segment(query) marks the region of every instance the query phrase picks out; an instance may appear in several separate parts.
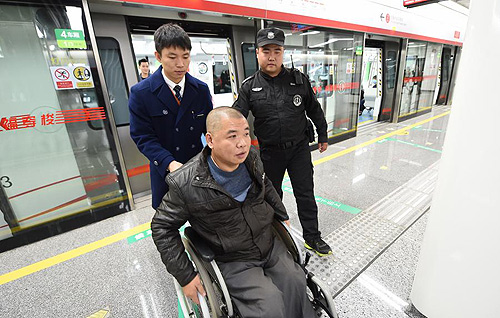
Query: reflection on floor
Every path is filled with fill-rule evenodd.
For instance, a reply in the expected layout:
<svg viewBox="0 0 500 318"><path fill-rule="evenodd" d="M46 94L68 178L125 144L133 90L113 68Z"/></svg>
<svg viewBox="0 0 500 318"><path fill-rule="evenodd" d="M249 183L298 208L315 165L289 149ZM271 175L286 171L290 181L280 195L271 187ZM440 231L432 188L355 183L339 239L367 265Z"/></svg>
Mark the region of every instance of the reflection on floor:
<svg viewBox="0 0 500 318"><path fill-rule="evenodd" d="M347 233L339 245L334 247L338 254L333 256L331 263L343 263L350 275L346 280L356 277L345 289L340 288L335 301L340 318L378 317L420 317L412 310L409 295L426 221L426 213L372 263L366 262L361 266L349 265L349 259L359 264L365 255L355 255L367 251L356 249L361 238L349 234L361 236L360 232L352 231L349 226L361 226L368 212L374 211L376 204L393 193L399 193L409 181L428 172L439 161L448 122L447 107L433 107L433 112L397 124L378 122L359 128L357 137L329 146L326 152L313 151L315 191L318 208L320 229L324 237L333 237L333 233ZM166 271L147 228L142 228L123 239L58 263L45 267L38 266L34 272L3 284L3 275L86 245L105 239L149 222L155 212L151 207L149 199L137 205L136 210L26 246L0 254L0 286L2 297L0 311L4 317L86 317L102 311L109 311L110 317L177 317L177 300L172 278ZM291 182L285 180L284 203L289 213L292 226L300 228ZM317 274L334 287L333 279L344 277L333 266ZM419 206L412 201L420 199L414 195L404 203ZM370 120L372 113L365 111L360 118ZM393 208L401 200L391 200L390 204ZM362 267L362 272L353 272L357 267ZM391 210L384 207L380 213Z"/></svg>

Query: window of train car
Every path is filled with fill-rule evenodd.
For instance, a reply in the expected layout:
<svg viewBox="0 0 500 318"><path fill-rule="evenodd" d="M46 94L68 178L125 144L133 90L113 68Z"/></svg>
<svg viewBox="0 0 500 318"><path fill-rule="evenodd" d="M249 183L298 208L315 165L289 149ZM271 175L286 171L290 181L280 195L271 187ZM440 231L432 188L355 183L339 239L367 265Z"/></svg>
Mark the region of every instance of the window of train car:
<svg viewBox="0 0 500 318"><path fill-rule="evenodd" d="M227 46L227 40L222 38L198 37L190 37L192 46L191 53L191 62L189 66L189 73L193 76L207 84L213 97L214 107L232 105L233 101L229 70L229 60ZM137 62L143 58L149 58L151 74L158 69L160 65L154 56L155 49L154 44L153 35L136 34L132 34L132 42Z"/></svg>
<svg viewBox="0 0 500 318"><path fill-rule="evenodd" d="M85 23L81 5L44 5L35 2L31 5L26 2L22 5L0 4L0 69L3 75L0 80L0 135L2 148L0 162L1 197L3 202L1 209L4 217L0 217L0 240L15 235L7 242L12 242L23 236L23 242L31 241L34 233L38 236L50 236L65 228L81 226L80 222L94 221L129 209L115 145L111 134L109 121ZM40 225L48 222L59 225L48 228ZM28 230L35 227L37 232ZM8 245L2 243L2 249Z"/></svg>
<svg viewBox="0 0 500 318"><path fill-rule="evenodd" d="M404 117L412 114L429 109L434 103L434 97L437 84L438 72L442 48L441 44L416 41L408 41L406 62L405 64L403 85L400 112L399 117Z"/></svg>
<svg viewBox="0 0 500 318"><path fill-rule="evenodd" d="M125 78L125 74L118 41L115 39L108 37L97 37L98 47L109 96L113 111L114 119L117 126L129 125L128 92L128 86Z"/></svg>
<svg viewBox="0 0 500 318"><path fill-rule="evenodd" d="M363 36L358 33L318 28L312 26L292 24L283 24L274 22L273 25L282 28L285 32L285 44L284 67L291 67L293 62L294 67L300 70L309 77L313 89L324 111L328 125L328 136L332 137L354 131L356 123L361 75L361 59L362 51L355 49L363 44Z"/></svg>
<svg viewBox="0 0 500 318"><path fill-rule="evenodd" d="M255 73L258 69L258 65L256 57L255 44L253 43L242 43L241 46L242 55L243 59L244 77L246 78L250 76Z"/></svg>

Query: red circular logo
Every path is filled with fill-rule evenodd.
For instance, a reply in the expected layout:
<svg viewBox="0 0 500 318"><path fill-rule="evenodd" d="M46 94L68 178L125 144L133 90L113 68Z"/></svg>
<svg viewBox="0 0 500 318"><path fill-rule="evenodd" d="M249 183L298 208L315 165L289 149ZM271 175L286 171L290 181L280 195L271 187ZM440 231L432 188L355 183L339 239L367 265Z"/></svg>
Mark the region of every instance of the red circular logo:
<svg viewBox="0 0 500 318"><path fill-rule="evenodd" d="M390 16L387 12L386 17L386 22L389 23L390 21Z"/></svg>

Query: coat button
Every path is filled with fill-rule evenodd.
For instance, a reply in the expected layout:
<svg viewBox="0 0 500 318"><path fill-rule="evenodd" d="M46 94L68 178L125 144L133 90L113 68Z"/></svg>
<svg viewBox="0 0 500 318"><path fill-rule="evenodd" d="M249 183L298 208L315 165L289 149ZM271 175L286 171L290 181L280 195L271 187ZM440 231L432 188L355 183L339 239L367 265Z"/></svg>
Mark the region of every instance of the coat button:
<svg viewBox="0 0 500 318"><path fill-rule="evenodd" d="M180 147L176 147L176 151L179 151L180 149Z"/></svg>
<svg viewBox="0 0 500 318"><path fill-rule="evenodd" d="M166 115L168 115L168 110L163 110L163 114Z"/></svg>
<svg viewBox="0 0 500 318"><path fill-rule="evenodd" d="M179 128L175 128L175 131L178 132L179 132Z"/></svg>
<svg viewBox="0 0 500 318"><path fill-rule="evenodd" d="M195 146L196 145L192 144L191 148L195 148Z"/></svg>
<svg viewBox="0 0 500 318"><path fill-rule="evenodd" d="M190 129L191 131L194 130L194 127L191 126Z"/></svg>
<svg viewBox="0 0 500 318"><path fill-rule="evenodd" d="M152 163L154 163L154 165L158 166L158 162L156 160Z"/></svg>

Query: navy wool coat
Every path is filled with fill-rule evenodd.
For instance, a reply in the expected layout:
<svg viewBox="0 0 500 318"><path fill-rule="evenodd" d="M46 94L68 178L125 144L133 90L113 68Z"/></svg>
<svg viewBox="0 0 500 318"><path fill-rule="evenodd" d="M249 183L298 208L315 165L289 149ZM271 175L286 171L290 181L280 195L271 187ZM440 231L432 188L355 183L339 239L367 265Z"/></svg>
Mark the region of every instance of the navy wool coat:
<svg viewBox="0 0 500 318"><path fill-rule="evenodd" d="M172 91L165 82L162 73L162 66L150 76L132 87L129 100L130 120L130 134L141 153L145 155L150 161L150 170L153 208L157 208L168 189L165 179L168 166L174 160L184 164L202 150L201 134L206 132L206 117L213 108L212 101L208 85L186 73L185 87L180 106L176 100Z"/></svg>

